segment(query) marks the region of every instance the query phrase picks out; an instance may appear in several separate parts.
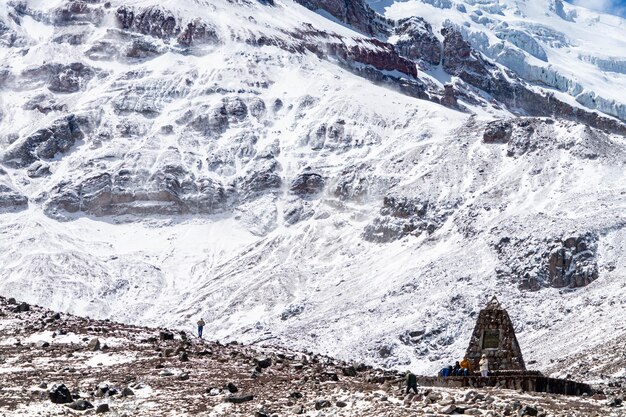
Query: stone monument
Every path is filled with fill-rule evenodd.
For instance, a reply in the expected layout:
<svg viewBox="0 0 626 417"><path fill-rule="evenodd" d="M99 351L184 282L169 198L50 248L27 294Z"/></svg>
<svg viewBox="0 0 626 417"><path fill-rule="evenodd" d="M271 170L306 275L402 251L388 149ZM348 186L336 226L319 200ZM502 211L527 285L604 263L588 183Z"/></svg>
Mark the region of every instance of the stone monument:
<svg viewBox="0 0 626 417"><path fill-rule="evenodd" d="M478 370L480 357L484 354L489 358L489 371L506 371L510 370L521 371L526 370L520 347L516 338L513 324L507 312L500 304L495 295L480 312L465 356L470 360L474 371Z"/></svg>

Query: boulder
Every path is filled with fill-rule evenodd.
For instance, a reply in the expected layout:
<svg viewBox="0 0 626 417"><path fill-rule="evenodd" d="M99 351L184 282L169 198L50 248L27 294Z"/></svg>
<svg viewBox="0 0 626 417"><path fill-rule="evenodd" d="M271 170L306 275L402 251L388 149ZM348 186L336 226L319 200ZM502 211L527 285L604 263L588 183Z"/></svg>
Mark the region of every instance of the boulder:
<svg viewBox="0 0 626 417"><path fill-rule="evenodd" d="M79 411L83 411L94 408L94 406L88 401L84 399L80 399L66 405L68 408Z"/></svg>
<svg viewBox="0 0 626 417"><path fill-rule="evenodd" d="M444 406L439 409L439 413L448 415L453 414L456 410L457 406L453 404L449 404L449 405Z"/></svg>
<svg viewBox="0 0 626 417"><path fill-rule="evenodd" d="M296 405L291 409L291 413L295 415L300 415L305 413L305 410L303 406L301 405Z"/></svg>
<svg viewBox="0 0 626 417"><path fill-rule="evenodd" d="M350 366L344 367L342 368L342 372L344 376L353 377L357 376L357 371L355 367L351 365Z"/></svg>
<svg viewBox="0 0 626 417"><path fill-rule="evenodd" d="M169 357L174 356L175 352L175 349L171 347L164 347L166 348L162 348L161 351L160 356L165 357Z"/></svg>
<svg viewBox="0 0 626 417"><path fill-rule="evenodd" d="M518 410L518 415L521 416L537 416L538 414L538 409L534 407L528 405L523 407ZM467 409L465 413L467 414Z"/></svg>
<svg viewBox="0 0 626 417"><path fill-rule="evenodd" d="M189 358L187 352L181 352L179 355L179 359L181 362L185 362L189 361Z"/></svg>
<svg viewBox="0 0 626 417"><path fill-rule="evenodd" d="M268 357L262 356L260 357L256 357L254 358L254 362L258 367L263 368L267 368L271 366L272 364L272 359Z"/></svg>
<svg viewBox="0 0 626 417"><path fill-rule="evenodd" d="M24 302L21 303L15 307L14 311L17 312L25 312L30 311L30 305Z"/></svg>
<svg viewBox="0 0 626 417"><path fill-rule="evenodd" d="M318 410L331 407L332 405L330 401L323 399L319 399L321 400L316 400L315 405L315 409Z"/></svg>
<svg viewBox="0 0 626 417"><path fill-rule="evenodd" d="M183 381L189 380L189 374L185 372L182 373L178 375L178 380Z"/></svg>
<svg viewBox="0 0 626 417"><path fill-rule="evenodd" d="M239 404L251 401L254 399L254 396L250 394L246 394L240 393L242 394L237 394L225 397L225 401L230 403Z"/></svg>
<svg viewBox="0 0 626 417"><path fill-rule="evenodd" d="M40 348L45 348L50 346L50 343L46 341L38 341L36 344L37 347Z"/></svg>
<svg viewBox="0 0 626 417"><path fill-rule="evenodd" d="M336 402L336 406L340 408L343 408L347 406L348 404L345 402L340 400Z"/></svg>
<svg viewBox="0 0 626 417"><path fill-rule="evenodd" d="M163 377L167 377L172 376L175 374L170 370L169 370L166 369L159 372L159 376Z"/></svg>
<svg viewBox="0 0 626 417"><path fill-rule="evenodd" d="M174 335L172 332L163 330L159 332L159 339L162 341L170 340L174 340Z"/></svg>
<svg viewBox="0 0 626 417"><path fill-rule="evenodd" d="M52 387L52 388L49 392L49 398L53 403L58 404L62 404L71 403L73 400L72 396L68 388L63 384L59 384L61 385L56 385Z"/></svg>
<svg viewBox="0 0 626 417"><path fill-rule="evenodd" d="M238 392L238 388L231 382L230 382L225 386L225 390L231 393L235 393Z"/></svg>
<svg viewBox="0 0 626 417"><path fill-rule="evenodd" d="M122 390L121 395L123 397L133 396L135 395L133 390L131 388L127 387L126 387Z"/></svg>
<svg viewBox="0 0 626 417"><path fill-rule="evenodd" d="M108 404L106 403L102 403L101 405L100 403L96 409L96 414L106 413L110 411L110 408Z"/></svg>
<svg viewBox="0 0 626 417"><path fill-rule="evenodd" d="M95 338L91 339L87 346L87 349L90 351L96 351L100 350L101 346L101 344L98 338Z"/></svg>

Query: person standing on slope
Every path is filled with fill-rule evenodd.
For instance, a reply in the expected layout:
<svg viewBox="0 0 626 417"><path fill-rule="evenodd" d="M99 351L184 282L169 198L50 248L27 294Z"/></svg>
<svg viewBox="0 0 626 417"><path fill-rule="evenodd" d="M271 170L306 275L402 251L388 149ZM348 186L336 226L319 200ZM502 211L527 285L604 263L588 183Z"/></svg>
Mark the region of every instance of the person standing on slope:
<svg viewBox="0 0 626 417"><path fill-rule="evenodd" d="M486 377L488 376L489 366L489 362L487 357L484 353L481 358L479 363L481 375L481 377Z"/></svg>
<svg viewBox="0 0 626 417"><path fill-rule="evenodd" d="M197 322L198 330L198 337L201 338L202 338L203 330L203 328L205 325L206 324L202 318Z"/></svg>
<svg viewBox="0 0 626 417"><path fill-rule="evenodd" d="M416 395L417 393L417 380L416 375L411 372L412 371L407 371L406 374L406 395L408 395L411 389L413 390Z"/></svg>

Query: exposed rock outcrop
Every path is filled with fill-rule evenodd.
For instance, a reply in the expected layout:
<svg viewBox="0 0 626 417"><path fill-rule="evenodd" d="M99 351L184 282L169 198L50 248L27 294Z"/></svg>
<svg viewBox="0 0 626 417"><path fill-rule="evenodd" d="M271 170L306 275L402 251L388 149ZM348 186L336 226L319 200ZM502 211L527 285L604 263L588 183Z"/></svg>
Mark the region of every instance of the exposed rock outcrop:
<svg viewBox="0 0 626 417"><path fill-rule="evenodd" d="M383 206L380 211L380 216L376 217L364 230L363 236L365 240L377 242L390 242L408 235L418 236L423 232L431 234L440 227L452 213L456 207L458 203L451 203L443 205L421 200L417 198L411 198L388 195L383 199Z"/></svg>
<svg viewBox="0 0 626 417"><path fill-rule="evenodd" d="M51 123L48 127L40 129L29 135L19 139L10 146L2 157L2 159L6 165L17 168L24 168L41 159L49 159L53 158L58 154L62 154L68 152L76 142L84 137L84 135L81 129L81 124L85 120L75 115L71 114L60 118Z"/></svg>
<svg viewBox="0 0 626 417"><path fill-rule="evenodd" d="M568 288L584 287L599 278L599 270L597 260L597 254L598 236L592 233L587 233L560 239L522 239L511 237L502 237L494 246L502 262L496 271L500 277L519 278L519 288L529 290L537 290L543 287Z"/></svg>
<svg viewBox="0 0 626 417"><path fill-rule="evenodd" d="M365 34L374 36L387 33L389 24L387 20L372 10L366 2L362 0L348 0L340 2L329 0L298 0L299 3L313 11L317 11L321 10L325 11L340 21L345 23Z"/></svg>
<svg viewBox="0 0 626 417"><path fill-rule="evenodd" d="M153 6L139 9L129 6L119 6L116 12L116 16L119 26L123 29L162 39L169 39L176 38L179 44L187 47L195 44L214 43L218 43L219 39L215 27L208 23L198 19L188 22L182 22L171 11L159 6Z"/></svg>
<svg viewBox="0 0 626 417"><path fill-rule="evenodd" d="M395 31L395 35L399 38L395 45L401 55L412 60L420 60L432 65L440 65L442 54L442 44L433 32L431 25L422 18L418 17L412 17L398 22Z"/></svg>

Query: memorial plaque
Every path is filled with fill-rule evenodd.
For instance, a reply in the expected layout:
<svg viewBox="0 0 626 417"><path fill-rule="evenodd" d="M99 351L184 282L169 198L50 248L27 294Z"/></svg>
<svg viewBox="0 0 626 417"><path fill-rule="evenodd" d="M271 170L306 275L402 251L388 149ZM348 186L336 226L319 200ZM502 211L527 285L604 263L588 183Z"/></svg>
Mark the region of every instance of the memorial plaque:
<svg viewBox="0 0 626 417"><path fill-rule="evenodd" d="M483 334L482 349L498 349L500 344L500 330L485 330Z"/></svg>

